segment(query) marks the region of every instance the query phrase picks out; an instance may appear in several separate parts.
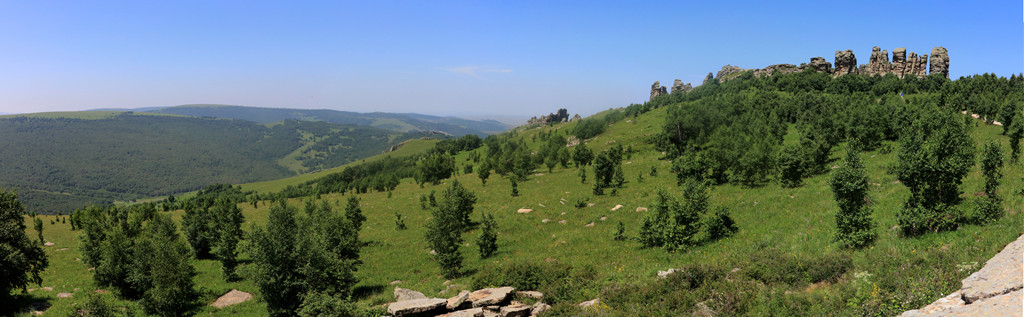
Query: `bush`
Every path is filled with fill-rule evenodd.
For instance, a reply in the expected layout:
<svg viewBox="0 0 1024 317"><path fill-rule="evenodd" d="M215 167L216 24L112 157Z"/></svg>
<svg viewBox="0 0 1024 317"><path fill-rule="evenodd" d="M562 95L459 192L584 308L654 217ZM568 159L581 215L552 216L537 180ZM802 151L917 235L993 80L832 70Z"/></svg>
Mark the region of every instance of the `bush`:
<svg viewBox="0 0 1024 317"><path fill-rule="evenodd" d="M984 224L998 219L1002 217L1004 213L1002 206L1002 199L997 196L992 196L990 197L986 196L984 197L980 197L974 201L973 213L968 216L967 222L978 224Z"/></svg>
<svg viewBox="0 0 1024 317"><path fill-rule="evenodd" d="M784 284L790 286L801 287L811 284L826 281L832 283L836 282L846 271L853 267L851 259L847 256L836 254L826 254L817 258L806 258L784 253L774 249L767 249L753 255L749 268L745 272L751 278L770 285Z"/></svg>
<svg viewBox="0 0 1024 317"><path fill-rule="evenodd" d="M706 217L704 221L707 232L707 237L708 241L713 241L730 236L739 230L731 217L729 209L726 207L715 207L715 212Z"/></svg>

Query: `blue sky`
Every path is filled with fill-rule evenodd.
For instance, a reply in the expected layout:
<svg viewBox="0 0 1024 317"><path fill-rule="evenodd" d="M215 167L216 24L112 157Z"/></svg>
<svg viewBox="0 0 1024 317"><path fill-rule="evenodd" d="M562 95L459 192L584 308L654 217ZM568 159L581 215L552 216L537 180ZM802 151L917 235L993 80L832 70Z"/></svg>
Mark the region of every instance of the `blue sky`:
<svg viewBox="0 0 1024 317"><path fill-rule="evenodd" d="M1 1L0 14L0 112L8 113L167 106L201 103L359 111L411 112L448 115L540 115L564 107L583 115L647 100L651 83L656 80L669 87L675 77L697 85L708 72L717 72L725 63L753 69L779 63L799 64L819 55L832 62L836 50L853 49L860 63L866 63L873 45L891 51L898 46L925 55L936 45L949 49L951 78L988 72L1006 76L1024 71L1024 9L1021 1L858 1L852 2L696 1L325 1Z"/></svg>

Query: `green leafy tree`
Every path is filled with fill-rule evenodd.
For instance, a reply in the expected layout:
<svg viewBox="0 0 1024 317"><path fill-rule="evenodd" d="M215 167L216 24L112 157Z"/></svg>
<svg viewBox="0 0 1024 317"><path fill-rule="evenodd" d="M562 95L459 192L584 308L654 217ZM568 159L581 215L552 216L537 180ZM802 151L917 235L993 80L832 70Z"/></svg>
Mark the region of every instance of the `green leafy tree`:
<svg viewBox="0 0 1024 317"><path fill-rule="evenodd" d="M361 231L361 227L363 223L366 219L365 215L363 215L359 199L354 195L348 197L346 205L344 215L348 222L356 232Z"/></svg>
<svg viewBox="0 0 1024 317"><path fill-rule="evenodd" d="M804 160L805 156L800 146L795 145L784 146L779 156L779 178L780 182L783 187L792 188L798 187L802 185L802 179L804 175L804 169L807 164Z"/></svg>
<svg viewBox="0 0 1024 317"><path fill-rule="evenodd" d="M434 152L422 159L419 163L417 178L418 182L423 183L429 183L435 185L440 184L441 181L450 177L455 170L455 163L453 158L447 154Z"/></svg>
<svg viewBox="0 0 1024 317"><path fill-rule="evenodd" d="M478 178L481 180L482 186L486 186L486 182L490 175L491 171L491 164L486 159L480 166L477 173Z"/></svg>
<svg viewBox="0 0 1024 317"><path fill-rule="evenodd" d="M1003 214L1002 204L1002 200L997 191L1002 175L1003 160L1002 151L998 143L994 141L990 141L984 147L981 160L982 172L985 178L984 190L985 196L978 199L975 203L974 210L974 214L969 216L969 221L976 223L984 223L1001 218Z"/></svg>
<svg viewBox="0 0 1024 317"><path fill-rule="evenodd" d="M146 275L145 287L138 287L144 289L141 303L147 313L163 316L180 316L187 315L195 306L198 294L194 287L193 277L196 271L189 261L189 252L188 247L177 233L177 229L170 217L166 215L157 215L146 225L145 234L139 236L139 240L136 244L136 254L138 258L135 262L145 267L143 271Z"/></svg>
<svg viewBox="0 0 1024 317"><path fill-rule="evenodd" d="M982 170L985 180L984 191L987 196L991 197L996 195L996 191L1002 177L1003 157L1001 148L997 142L993 141L989 141L984 147L981 160Z"/></svg>
<svg viewBox="0 0 1024 317"><path fill-rule="evenodd" d="M612 184L615 171L616 162L609 156L610 151L605 151L599 154L598 154L594 161L595 184L597 184L603 188L608 187Z"/></svg>
<svg viewBox="0 0 1024 317"><path fill-rule="evenodd" d="M33 218L34 224L34 228L37 233L38 237L38 243L39 245L43 245L45 243L43 233L43 222L40 218L36 217Z"/></svg>
<svg viewBox="0 0 1024 317"><path fill-rule="evenodd" d="M867 197L868 181L866 172L857 152L852 150L847 153L845 163L834 172L829 184L840 210L835 216L837 229L834 240L840 243L844 248L861 248L870 244L875 238L871 216L871 209L864 204Z"/></svg>
<svg viewBox="0 0 1024 317"><path fill-rule="evenodd" d="M708 195L702 183L695 180L690 180L683 185L683 201L681 202L660 190L654 205L654 213L646 218L642 223L637 240L645 247L663 247L671 251L681 250L696 243L696 235L702 226L701 218L708 208Z"/></svg>
<svg viewBox="0 0 1024 317"><path fill-rule="evenodd" d="M552 155L548 155L544 160L544 164L548 169L548 173L552 173L555 166L557 166L558 162L556 157Z"/></svg>
<svg viewBox="0 0 1024 317"><path fill-rule="evenodd" d="M296 236L300 234L298 222L295 218L295 209L285 205L283 201L278 204L271 206L266 227L254 227L249 238L252 243L251 255L254 263L254 272L253 279L256 286L260 289L267 304L267 309L271 316L289 316L294 312L300 302L303 290L300 260L295 258L294 253L297 247Z"/></svg>
<svg viewBox="0 0 1024 317"><path fill-rule="evenodd" d="M739 230L730 214L728 207L718 206L712 214L711 212L704 220L704 225L707 231L708 240L713 241L730 236Z"/></svg>
<svg viewBox="0 0 1024 317"><path fill-rule="evenodd" d="M347 300L351 295L351 288L357 282L354 273L360 263L359 254L362 245L358 240L358 232L347 216L336 214L325 200L318 208L312 208L307 218L297 218L295 209L281 201L270 208L268 223L265 227L254 227L250 234L251 247L249 252L253 259L253 281L260 289L267 304L268 313L272 316L294 316L302 310L313 309L326 300L323 296L338 300ZM316 303L306 300L316 296Z"/></svg>
<svg viewBox="0 0 1024 317"><path fill-rule="evenodd" d="M214 214L206 207L198 207L193 204L186 204L185 208L185 212L182 218L182 225L186 240L190 246L192 255L198 259L206 259L210 258L212 246L214 245L216 238L217 228L215 228Z"/></svg>
<svg viewBox="0 0 1024 317"><path fill-rule="evenodd" d="M577 176L581 177L580 178L581 184L585 184L586 182L587 176L587 172L585 167L579 167L577 171Z"/></svg>
<svg viewBox="0 0 1024 317"><path fill-rule="evenodd" d="M14 309L18 306L13 303L12 290L19 289L24 290L29 283L42 284L42 279L39 274L48 267L48 259L40 246L32 241L25 232L26 228L23 217L24 209L16 193L0 188L0 249L2 253L0 257L0 314L15 313Z"/></svg>
<svg viewBox="0 0 1024 317"><path fill-rule="evenodd" d="M462 266L463 257L459 250L463 240L462 233L466 229L464 215L469 215L472 211L472 206L475 202L475 195L465 190L457 181L453 181L448 189L444 191L442 200L437 208L432 209L430 220L427 225L426 239L434 252L434 257L440 266L442 274L446 278L452 278L457 276Z"/></svg>
<svg viewBox="0 0 1024 317"><path fill-rule="evenodd" d="M962 179L974 164L975 146L968 127L960 116L932 107L921 110L921 116L900 139L900 150L897 155L898 161L894 168L897 178L910 189L911 196L901 210L897 212L897 220L903 233L911 236L921 234L928 231L934 231L955 229L958 221L964 217L957 207L960 201Z"/></svg>
<svg viewBox="0 0 1024 317"><path fill-rule="evenodd" d="M577 145L576 145L572 153L572 159L577 166L580 167L590 165L594 158L593 152L588 148L587 148L585 143L581 142Z"/></svg>
<svg viewBox="0 0 1024 317"><path fill-rule="evenodd" d="M1011 161L1016 162L1020 154L1020 142L1023 137L1024 139L1024 118L1022 118L1021 112L1017 111L1011 124L1009 124L1009 129L1008 133L1009 137L1009 143L1011 151ZM1007 127L1006 123L1003 127Z"/></svg>
<svg viewBox="0 0 1024 317"><path fill-rule="evenodd" d="M617 165L615 168L614 175L612 179L612 185L618 188L620 188L624 185L625 181L625 178L623 170L621 165ZM642 180L642 175L641 178Z"/></svg>
<svg viewBox="0 0 1024 317"><path fill-rule="evenodd" d="M498 248L497 243L497 224L493 217L493 215L488 213L484 215L481 221L482 227L481 233L476 242L479 248L480 255L483 260L492 256L496 253Z"/></svg>
<svg viewBox="0 0 1024 317"><path fill-rule="evenodd" d="M217 243L216 256L222 265L222 273L226 281L231 281L236 280L235 269L238 263L237 258L237 247L242 236L241 224L245 221L242 212L232 200L223 198L218 200L214 210L217 220L218 239Z"/></svg>

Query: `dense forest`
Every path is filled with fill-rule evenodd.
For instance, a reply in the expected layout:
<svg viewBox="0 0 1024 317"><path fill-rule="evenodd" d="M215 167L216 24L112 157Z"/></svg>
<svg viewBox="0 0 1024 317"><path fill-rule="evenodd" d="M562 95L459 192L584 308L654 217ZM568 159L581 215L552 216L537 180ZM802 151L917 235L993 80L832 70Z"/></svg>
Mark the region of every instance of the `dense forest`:
<svg viewBox="0 0 1024 317"><path fill-rule="evenodd" d="M96 120L17 117L0 120L0 180L2 186L16 188L28 211L46 214L65 212L93 203L105 203L191 191L214 183L239 183L281 178L299 173L330 168L377 154L405 140L437 135L422 133L402 133L370 127L290 120L268 126L247 121L165 116L149 116L126 113L114 117Z"/></svg>

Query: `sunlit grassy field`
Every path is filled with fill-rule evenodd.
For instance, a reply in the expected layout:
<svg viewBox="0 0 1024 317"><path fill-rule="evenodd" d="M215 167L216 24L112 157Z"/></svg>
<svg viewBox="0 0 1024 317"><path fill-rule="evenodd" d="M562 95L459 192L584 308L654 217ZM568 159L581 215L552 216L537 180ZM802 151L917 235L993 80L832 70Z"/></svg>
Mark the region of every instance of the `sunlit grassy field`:
<svg viewBox="0 0 1024 317"><path fill-rule="evenodd" d="M605 133L587 142L596 153L618 143L635 151L623 164L628 183L614 195L592 196L593 172L583 184L573 167L538 168L528 180L519 183L519 197L511 197L510 181L493 174L484 187L475 173L453 176L479 197L472 217L477 220L483 212L493 214L499 226L498 255L482 261L474 243L480 229L465 232L463 276L448 282L458 287L447 287L423 237L430 212L420 207L419 196L444 190L452 178L441 185L420 187L408 178L392 193L359 194L366 219L360 238L369 243L363 250L356 297L362 307L378 307L393 300L393 284L443 298L470 287L474 275L512 261L551 262L593 267L597 274L591 289L583 290L590 296L599 298L601 289L617 284L642 284L656 280L657 271L700 262L734 267L742 271L752 265L750 258L766 248L807 258L840 252L852 258L853 267L836 282L785 290L824 300L845 302L851 288L867 287L864 300L883 301L894 292L914 292L912 302L886 303L895 310L917 308L959 288L959 282L1023 232L1020 164L1006 164L1001 191L1007 213L1001 220L984 226L966 225L956 231L926 234L915 239L897 236L895 214L910 192L885 170L894 163L898 144L890 144L893 153L867 152L861 154L869 172L871 205L878 238L872 247L856 251L840 250L833 240L836 206L827 184L829 174L806 178L802 187L787 189L773 183L753 189L728 184L711 188L711 206L727 206L740 229L734 236L673 253L660 249L643 249L635 240L613 241L618 221L625 224L627 236L635 237L642 220L649 212L636 211L638 207L650 207L660 189L677 196L681 195L668 161L647 141L661 129L666 108L635 118L629 118L611 125ZM63 315L86 298L85 294L97 289L85 264L79 261L77 234L66 224L49 225L52 216L45 216L44 237L56 245L45 247L51 266L43 275L43 286L53 287L53 291L34 290L28 300L52 303L49 314ZM228 284L222 280L218 261L194 261L199 273L195 279L206 304L233 288L259 294L249 279ZM199 315L265 315L265 304L258 300L220 310L205 305ZM274 181L242 185L243 189L268 193L339 169ZM999 140L1008 154L1007 137L999 135L1002 127L979 125L971 131L978 145L993 139ZM243 230L266 223L268 201L256 206L241 204L247 223ZM982 177L976 165L961 186L968 201L981 191ZM541 141L532 135L552 129L570 130L575 122L524 130L518 132L532 147ZM413 141L391 155L406 155L427 149L436 141ZM321 196L341 211L345 195L334 194ZM408 230L395 230L395 212L404 216ZM842 144L832 153L836 166L846 150ZM470 162L467 152L456 157L457 169ZM573 206L577 200L587 200L595 206L582 208ZM821 306L817 314L832 315L831 306ZM74 292L74 298L55 298L58 292ZM247 274L247 255L243 252L242 276ZM288 201L301 209L303 198ZM28 217L29 236L36 237ZM534 209L529 213L516 213L519 208ZM657 169L657 176L650 176L652 166ZM603 313L616 314L613 306ZM178 221L182 211L172 211ZM622 209L610 210L621 203Z"/></svg>

